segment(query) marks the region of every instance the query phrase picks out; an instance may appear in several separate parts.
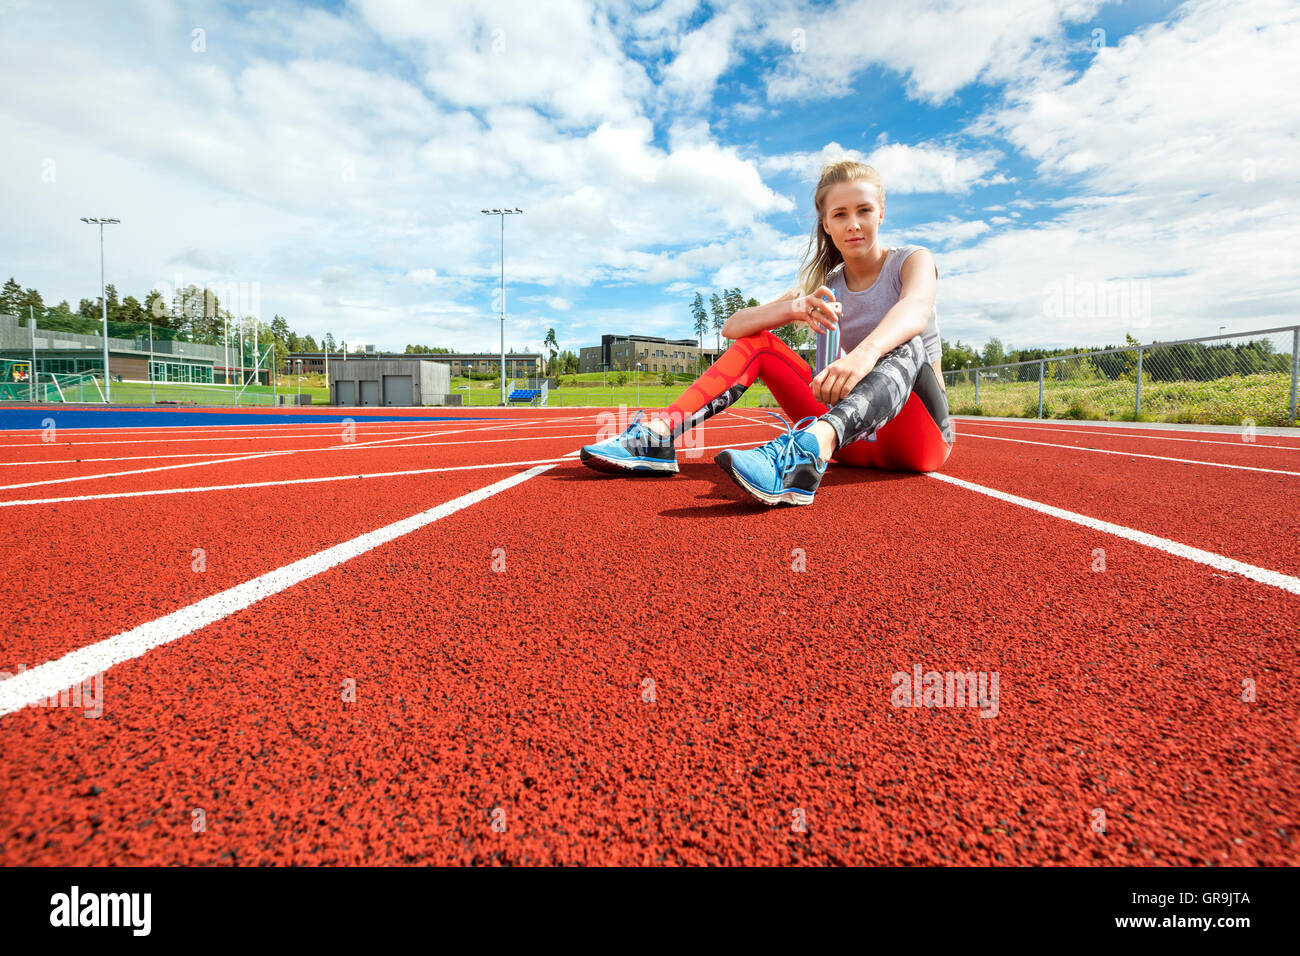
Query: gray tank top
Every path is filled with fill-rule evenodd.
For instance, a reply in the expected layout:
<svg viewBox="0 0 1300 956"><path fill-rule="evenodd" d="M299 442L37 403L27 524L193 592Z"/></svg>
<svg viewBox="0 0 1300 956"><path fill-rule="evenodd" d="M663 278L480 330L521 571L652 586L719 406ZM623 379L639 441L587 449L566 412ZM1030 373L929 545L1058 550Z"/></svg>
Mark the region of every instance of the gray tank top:
<svg viewBox="0 0 1300 956"><path fill-rule="evenodd" d="M858 346L881 322L886 314L899 300L901 293L901 267L910 254L924 247L914 245L906 245L890 249L878 277L872 286L859 292L848 291L841 262L824 283L835 292L836 300L843 304L843 314L839 325L841 354L846 354ZM922 336L928 360L939 361L941 357L941 346L936 307L932 311ZM826 334L817 334L815 375L840 356L827 357Z"/></svg>

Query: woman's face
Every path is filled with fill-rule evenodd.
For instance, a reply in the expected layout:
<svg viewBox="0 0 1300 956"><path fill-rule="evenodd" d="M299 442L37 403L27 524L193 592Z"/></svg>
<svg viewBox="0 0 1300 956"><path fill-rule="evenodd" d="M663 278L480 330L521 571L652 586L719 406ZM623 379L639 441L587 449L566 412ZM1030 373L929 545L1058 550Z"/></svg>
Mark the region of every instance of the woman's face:
<svg viewBox="0 0 1300 956"><path fill-rule="evenodd" d="M862 180L833 185L827 192L825 202L825 215L822 225L841 254L846 259L859 255L874 247L879 226L883 219L883 205L876 185Z"/></svg>

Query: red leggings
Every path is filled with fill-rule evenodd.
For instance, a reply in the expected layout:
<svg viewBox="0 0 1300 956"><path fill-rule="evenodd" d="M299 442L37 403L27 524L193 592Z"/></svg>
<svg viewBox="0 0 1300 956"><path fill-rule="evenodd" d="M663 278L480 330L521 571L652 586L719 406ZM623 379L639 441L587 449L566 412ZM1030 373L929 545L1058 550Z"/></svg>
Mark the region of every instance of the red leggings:
<svg viewBox="0 0 1300 956"><path fill-rule="evenodd" d="M674 402L661 413L647 413L671 426L674 439L735 402L758 379L762 380L793 423L807 416L821 416L830 409L811 395L812 372L808 363L772 332L764 331L739 339ZM830 460L846 465L910 472L935 471L946 462L952 446L944 440L941 427L921 397L914 389L899 413L877 429L873 440L861 439L835 449ZM933 369L927 362L920 371L933 379Z"/></svg>

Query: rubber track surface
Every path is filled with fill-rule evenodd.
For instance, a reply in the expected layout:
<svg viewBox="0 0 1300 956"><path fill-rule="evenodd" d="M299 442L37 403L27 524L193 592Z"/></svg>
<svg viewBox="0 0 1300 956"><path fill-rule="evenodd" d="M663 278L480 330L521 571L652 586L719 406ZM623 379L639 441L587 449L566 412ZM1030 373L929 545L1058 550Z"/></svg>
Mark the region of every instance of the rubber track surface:
<svg viewBox="0 0 1300 956"><path fill-rule="evenodd" d="M1300 596L927 478L833 468L808 508L767 508L746 498L707 457L668 479L600 475L572 460L109 671L103 679L104 716L89 719L73 708L29 707L0 718L0 844L6 864L255 863L558 863L1295 864L1300 798L1300 669L1294 651ZM33 665L524 469L513 466L429 475L7 508L0 512L22 546L5 549L3 667ZM1294 574L1295 507L1272 502L1280 523L1260 530L1271 476L960 438L946 474L1138 528L1140 495L1154 533ZM324 473L346 459L328 452L3 493L20 497ZM365 471L561 457L585 442L570 439L355 452ZM922 670L998 672L998 715L967 707L893 707L894 674ZM777 432L727 413L707 443L763 443ZM1242 508L1239 526L1206 519L1211 506ZM206 549L207 571L192 571L194 547Z"/></svg>

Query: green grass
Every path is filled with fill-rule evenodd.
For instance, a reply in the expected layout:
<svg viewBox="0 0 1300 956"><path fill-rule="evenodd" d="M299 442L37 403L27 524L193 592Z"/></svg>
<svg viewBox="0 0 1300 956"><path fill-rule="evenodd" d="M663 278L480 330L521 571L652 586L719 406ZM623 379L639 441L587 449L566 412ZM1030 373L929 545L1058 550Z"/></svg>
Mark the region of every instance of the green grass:
<svg viewBox="0 0 1300 956"><path fill-rule="evenodd" d="M1155 382L1144 376L1141 418L1134 414L1135 382L1100 379L1044 382L1044 418L1083 420L1139 421L1239 425L1248 418L1260 426L1283 426L1289 424L1290 378L1289 373L1261 373L1248 376L1231 376L1208 381ZM684 377L668 388L655 376L646 375L639 389L631 383L618 388L609 374L587 373L561 376L562 386L549 391L548 407L627 407L664 408L678 398L691 383ZM1034 418L1038 413L1038 381L1024 382L981 382L977 405L973 383L953 383L949 388L949 406L952 414ZM115 404L150 404L152 400L190 402L200 405L230 405L237 389L196 385L154 383L152 394L149 383L115 383L111 386ZM468 392L464 376L451 379L452 394L469 397L468 407L491 407L500 405L500 380L474 379ZM779 408L769 389L757 382L743 394L737 408ZM322 375L304 376L302 393L311 395L314 404L327 405L328 395ZM270 386L248 385L239 404L270 406L273 400ZM67 396L70 401L97 402L100 398L92 385ZM278 394L297 395L296 379L290 376L279 379Z"/></svg>
<svg viewBox="0 0 1300 956"><path fill-rule="evenodd" d="M548 390L548 407L614 407L625 405L631 407L662 408L672 403L689 387L690 382L680 382L668 388L657 381L653 384L647 382L638 389L633 383L620 388L611 383L604 387L600 387L600 375L596 372L594 383L584 383ZM742 396L736 407L753 408L777 408L777 403L766 386L756 383ZM500 383L492 383L487 387L476 381L469 393L471 407L500 405ZM453 381L453 394L466 395L466 389L454 387L465 382L461 379ZM563 376L566 381L572 376Z"/></svg>

